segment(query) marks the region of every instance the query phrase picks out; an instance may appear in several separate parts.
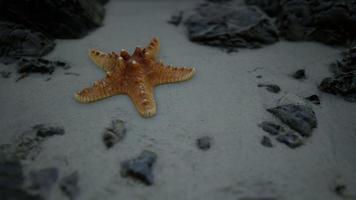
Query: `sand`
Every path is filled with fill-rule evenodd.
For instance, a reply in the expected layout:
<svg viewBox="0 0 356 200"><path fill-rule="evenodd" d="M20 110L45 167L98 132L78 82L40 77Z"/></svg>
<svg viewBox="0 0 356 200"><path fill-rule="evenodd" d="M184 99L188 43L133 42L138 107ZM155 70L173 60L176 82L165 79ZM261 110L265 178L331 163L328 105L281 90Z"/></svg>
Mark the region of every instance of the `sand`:
<svg viewBox="0 0 356 200"><path fill-rule="evenodd" d="M13 78L8 79L0 78L1 143L8 143L12 139L36 124L43 123L65 127L65 136L54 136L46 141L41 152L34 161L25 161L28 170L52 166L59 167L61 178L75 170L79 171L80 200L125 199L185 199L189 200L244 199L262 197L293 200L341 199L331 191L335 184L346 184L351 194L356 186L356 124L356 104L348 103L339 97L319 92L317 86L324 77L331 75L326 66L339 57L340 50L313 42L292 42L282 41L264 48L228 54L218 49L192 43L186 38L184 26L176 27L165 22L177 11L190 9L196 1L118 1L112 0L106 5L107 13L103 26L81 40L58 40L56 49L46 58L66 61L73 67L66 71L58 69L49 82L44 80L48 77L41 75L32 75L18 82ZM180 66L194 66L197 70L196 76L190 81L160 86L154 89L158 108L156 117L147 119L141 118L127 96L117 96L91 104L80 104L74 100L73 93L104 77L104 73L89 60L87 53L88 48L97 48L104 51L117 51L125 48L131 53L136 46L144 47L156 35L161 41L160 57L165 63ZM283 96L289 93L303 97L315 94L321 95L322 106L312 105L318 119L318 127L303 147L293 150L273 140L274 148L266 148L260 144L261 137L266 134L257 125L264 120L276 120L273 116L264 110ZM154 168L155 182L154 186L147 186L120 176L120 162L135 157L144 149L151 150L159 156ZM102 141L102 133L114 118L124 120L128 130L126 138L111 149L107 150ZM200 151L194 141L201 136L211 136L213 140L212 148L207 151ZM257 87L258 83L276 83L283 89L278 95ZM299 68L305 68L308 78L300 82L288 76ZM56 186L52 191L50 199L66 199ZM78 77L63 74L66 72L80 73ZM256 75L262 75L263 79L257 79Z"/></svg>

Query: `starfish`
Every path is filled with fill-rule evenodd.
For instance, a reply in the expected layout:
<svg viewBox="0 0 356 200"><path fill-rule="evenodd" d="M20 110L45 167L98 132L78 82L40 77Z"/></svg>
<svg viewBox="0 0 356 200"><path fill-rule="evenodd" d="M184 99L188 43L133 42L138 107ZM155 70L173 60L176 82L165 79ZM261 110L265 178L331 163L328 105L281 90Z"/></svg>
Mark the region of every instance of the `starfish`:
<svg viewBox="0 0 356 200"><path fill-rule="evenodd" d="M78 102L87 103L94 102L114 95L125 94L129 96L142 117L150 117L156 115L156 103L154 97L154 87L161 84L184 81L192 78L195 73L195 68L182 67L180 68L170 66L165 66L162 61L156 61L160 46L158 38L154 38L147 47L142 49L137 46L132 56L124 49L117 53L107 53L94 49L89 50L89 57L93 60L95 64L102 68L107 73L104 79L94 82L93 86L76 93L75 98Z"/></svg>

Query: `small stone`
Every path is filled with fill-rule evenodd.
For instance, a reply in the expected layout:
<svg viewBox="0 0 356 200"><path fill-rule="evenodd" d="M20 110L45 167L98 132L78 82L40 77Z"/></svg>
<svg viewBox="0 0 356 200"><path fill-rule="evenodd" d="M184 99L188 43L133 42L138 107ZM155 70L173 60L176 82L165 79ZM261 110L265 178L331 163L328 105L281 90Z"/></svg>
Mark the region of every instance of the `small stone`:
<svg viewBox="0 0 356 200"><path fill-rule="evenodd" d="M321 104L320 99L318 95L311 95L311 96L304 98L307 100L317 105L320 105Z"/></svg>
<svg viewBox="0 0 356 200"><path fill-rule="evenodd" d="M266 147L273 147L273 145L270 138L267 136L263 136L261 142L262 145Z"/></svg>
<svg viewBox="0 0 356 200"><path fill-rule="evenodd" d="M305 70L303 69L299 69L301 70L297 70L292 76L293 78L298 79L305 79L306 77Z"/></svg>
<svg viewBox="0 0 356 200"><path fill-rule="evenodd" d="M288 133L281 135L277 136L277 141L278 141L285 144L291 148L293 148L293 149L298 147L304 144L303 143L303 142L299 136L293 133Z"/></svg>
<svg viewBox="0 0 356 200"><path fill-rule="evenodd" d="M286 130L281 126L277 124L275 124L274 122L266 121L265 121L258 125L263 129L263 130L267 132L271 135L278 135Z"/></svg>
<svg viewBox="0 0 356 200"><path fill-rule="evenodd" d="M274 93L279 93L281 90L279 86L275 84L258 84L258 87L265 87L267 91Z"/></svg>
<svg viewBox="0 0 356 200"><path fill-rule="evenodd" d="M117 143L123 140L126 135L126 131L127 131L125 127L124 121L120 120L113 120L111 124L111 127L107 128L103 135L103 141L107 148L110 148Z"/></svg>
<svg viewBox="0 0 356 200"><path fill-rule="evenodd" d="M150 151L146 150L144 150L138 157L130 160L125 161L121 163L121 175L124 177L130 177L140 181L148 185L152 185L154 182L154 177L152 171L153 166L157 159L157 155L154 153Z"/></svg>
<svg viewBox="0 0 356 200"><path fill-rule="evenodd" d="M72 200L76 199L79 194L80 190L78 186L79 179L79 175L77 171L74 171L74 172L67 176L62 178L59 184L61 190L64 194L66 196L71 200Z"/></svg>
<svg viewBox="0 0 356 200"><path fill-rule="evenodd" d="M262 75L257 75L256 78L261 79L262 77Z"/></svg>
<svg viewBox="0 0 356 200"><path fill-rule="evenodd" d="M202 150L206 150L210 149L212 141L212 138L208 136L204 136L202 137L201 137L196 140L196 144L198 148Z"/></svg>

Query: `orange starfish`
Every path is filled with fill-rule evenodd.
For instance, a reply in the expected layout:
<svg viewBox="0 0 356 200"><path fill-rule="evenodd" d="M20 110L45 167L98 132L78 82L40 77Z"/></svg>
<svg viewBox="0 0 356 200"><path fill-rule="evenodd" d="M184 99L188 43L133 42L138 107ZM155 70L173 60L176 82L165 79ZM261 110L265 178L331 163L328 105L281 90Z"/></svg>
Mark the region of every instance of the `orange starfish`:
<svg viewBox="0 0 356 200"><path fill-rule="evenodd" d="M106 77L103 79L95 82L92 87L83 90L75 94L75 99L80 102L87 103L97 101L110 96L121 94L126 94L131 98L139 113L144 117L150 117L156 114L156 103L154 99L153 89L156 85L175 82L184 81L192 78L195 73L195 68L178 68L170 66L164 66L162 62L157 62L156 59L160 47L158 39L154 38L147 47L142 49L137 47L131 57L126 50L123 50L118 54L114 52L108 54L94 49L89 51L89 57L100 67L106 71Z"/></svg>

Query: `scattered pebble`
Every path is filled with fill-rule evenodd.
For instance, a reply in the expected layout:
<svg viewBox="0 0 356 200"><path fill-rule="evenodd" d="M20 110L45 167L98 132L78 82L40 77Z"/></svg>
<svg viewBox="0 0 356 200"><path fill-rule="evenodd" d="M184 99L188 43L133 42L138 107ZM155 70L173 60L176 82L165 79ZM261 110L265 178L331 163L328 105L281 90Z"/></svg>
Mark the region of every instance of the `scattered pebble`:
<svg viewBox="0 0 356 200"><path fill-rule="evenodd" d="M256 78L261 79L262 77L262 75L257 75Z"/></svg>
<svg viewBox="0 0 356 200"><path fill-rule="evenodd" d="M273 122L267 121L265 121L258 125L263 129L263 130L267 132L271 135L278 135L283 132L285 132L285 131L284 127L281 126Z"/></svg>
<svg viewBox="0 0 356 200"><path fill-rule="evenodd" d="M262 145L266 147L273 147L273 145L270 138L267 136L263 136L261 142Z"/></svg>
<svg viewBox="0 0 356 200"><path fill-rule="evenodd" d="M196 140L196 144L198 148L202 150L206 150L210 149L212 141L212 138L208 136L204 136L202 137L201 137Z"/></svg>
<svg viewBox="0 0 356 200"><path fill-rule="evenodd" d="M125 127L124 121L120 120L113 120L111 123L111 127L107 128L106 129L103 135L103 141L107 148L110 148L117 143L122 140L123 140L126 135L126 131L127 131Z"/></svg>
<svg viewBox="0 0 356 200"><path fill-rule="evenodd" d="M183 13L184 13L183 11L179 11L177 14L172 15L170 20L167 22L170 24L174 24L172 25L179 26L181 24L183 17Z"/></svg>
<svg viewBox="0 0 356 200"><path fill-rule="evenodd" d="M152 185L154 182L154 177L152 171L153 166L157 159L157 155L154 153L150 151L146 150L144 150L138 157L130 160L125 161L121 163L121 175L124 177L130 177L140 181L148 185Z"/></svg>
<svg viewBox="0 0 356 200"><path fill-rule="evenodd" d="M80 189L78 185L79 179L79 175L77 171L74 171L74 172L67 176L62 178L59 184L61 190L65 196L66 196L71 200L73 200L77 198L79 194L80 190Z"/></svg>
<svg viewBox="0 0 356 200"><path fill-rule="evenodd" d="M287 134L283 134L276 137L276 140L280 142L285 144L291 148L296 148L304 144L301 138L297 134L293 133L285 133Z"/></svg>
<svg viewBox="0 0 356 200"><path fill-rule="evenodd" d="M311 95L311 96L304 98L307 100L317 105L320 105L321 104L320 99L318 95Z"/></svg>
<svg viewBox="0 0 356 200"><path fill-rule="evenodd" d="M305 79L306 77L305 70L304 69L300 69L296 71L292 76L293 78L298 79Z"/></svg>
<svg viewBox="0 0 356 200"><path fill-rule="evenodd" d="M285 104L287 105L283 105L268 109L266 110L271 113L280 119L287 125L291 128L295 130L299 133L304 137L308 137L311 135L313 128L317 128L317 120L314 111L310 107L303 105L289 104Z"/></svg>
<svg viewBox="0 0 356 200"><path fill-rule="evenodd" d="M275 84L258 84L258 87L265 87L267 91L274 93L279 93L281 90L279 86Z"/></svg>
<svg viewBox="0 0 356 200"><path fill-rule="evenodd" d="M37 136L42 137L48 137L56 135L63 135L65 134L65 130L61 127L55 127L47 126L43 124L38 124L33 127L34 130L37 130Z"/></svg>

